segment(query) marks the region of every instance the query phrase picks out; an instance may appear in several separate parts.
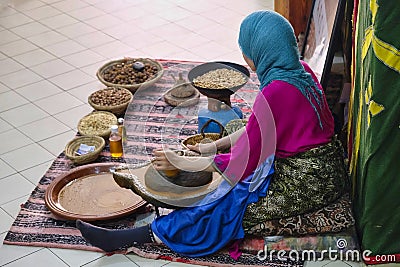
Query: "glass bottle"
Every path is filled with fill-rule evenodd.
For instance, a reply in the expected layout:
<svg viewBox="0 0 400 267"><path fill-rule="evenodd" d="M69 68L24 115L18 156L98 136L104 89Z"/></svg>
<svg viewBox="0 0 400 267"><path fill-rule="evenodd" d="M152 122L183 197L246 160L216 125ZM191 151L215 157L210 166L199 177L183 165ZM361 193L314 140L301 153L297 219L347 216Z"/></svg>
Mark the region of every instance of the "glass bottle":
<svg viewBox="0 0 400 267"><path fill-rule="evenodd" d="M126 129L124 123L124 119L122 118L118 118L118 131L122 138L122 143L125 144L126 144L127 140Z"/></svg>
<svg viewBox="0 0 400 267"><path fill-rule="evenodd" d="M111 128L111 133L109 138L109 142L110 148L111 157L116 158L122 157L123 153L122 140L122 138L118 131L118 125L113 125Z"/></svg>

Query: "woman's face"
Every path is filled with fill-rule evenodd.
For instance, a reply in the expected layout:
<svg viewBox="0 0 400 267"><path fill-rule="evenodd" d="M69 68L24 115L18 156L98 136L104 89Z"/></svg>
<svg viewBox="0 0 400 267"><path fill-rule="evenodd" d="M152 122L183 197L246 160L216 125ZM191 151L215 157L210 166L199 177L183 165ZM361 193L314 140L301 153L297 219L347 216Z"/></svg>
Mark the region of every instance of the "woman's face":
<svg viewBox="0 0 400 267"><path fill-rule="evenodd" d="M243 57L245 61L252 71L256 71L256 68L253 61L242 53Z"/></svg>

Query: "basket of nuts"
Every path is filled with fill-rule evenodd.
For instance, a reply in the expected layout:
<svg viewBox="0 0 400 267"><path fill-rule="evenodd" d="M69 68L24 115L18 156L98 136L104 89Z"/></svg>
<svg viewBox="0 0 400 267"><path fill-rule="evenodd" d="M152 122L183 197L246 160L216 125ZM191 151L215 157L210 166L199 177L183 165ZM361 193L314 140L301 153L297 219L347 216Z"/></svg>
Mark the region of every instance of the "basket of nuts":
<svg viewBox="0 0 400 267"><path fill-rule="evenodd" d="M100 136L106 139L110 135L111 131L111 125L117 125L117 117L113 113L105 111L95 111L80 119L78 126L78 131L81 135L85 136L90 135Z"/></svg>
<svg viewBox="0 0 400 267"><path fill-rule="evenodd" d="M130 90L133 94L138 88L147 87L157 82L162 76L163 74L163 69L162 65L158 62L150 59L144 58L123 58L125 59L111 61L102 66L97 72L97 76L100 81L107 86L112 87L121 87Z"/></svg>
<svg viewBox="0 0 400 267"><path fill-rule="evenodd" d="M99 90L91 94L88 98L88 102L95 110L100 111L107 111L112 113L116 115L120 115L124 113L128 106L131 101L132 101L133 95L128 89L116 87L107 87L107 88Z"/></svg>

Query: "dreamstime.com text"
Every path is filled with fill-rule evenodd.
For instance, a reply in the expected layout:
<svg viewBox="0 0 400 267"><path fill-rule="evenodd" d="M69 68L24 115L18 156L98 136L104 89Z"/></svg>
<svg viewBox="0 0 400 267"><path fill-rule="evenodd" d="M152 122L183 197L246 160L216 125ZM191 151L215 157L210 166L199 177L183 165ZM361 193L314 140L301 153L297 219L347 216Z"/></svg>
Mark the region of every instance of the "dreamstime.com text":
<svg viewBox="0 0 400 267"><path fill-rule="evenodd" d="M352 249L345 250L348 242L344 239L338 239L336 243L337 248L333 250L330 246L327 250L321 250L317 252L313 250L304 250L300 251L294 250L269 250L266 244L263 250L258 251L257 258L262 261L269 260L277 259L281 261L288 261L286 260L295 261L303 260L310 261L334 260L349 261L354 261L358 262L362 260L368 262L372 253L370 250L359 251L359 250ZM378 255L374 257L376 262L396 262L396 258L395 255Z"/></svg>

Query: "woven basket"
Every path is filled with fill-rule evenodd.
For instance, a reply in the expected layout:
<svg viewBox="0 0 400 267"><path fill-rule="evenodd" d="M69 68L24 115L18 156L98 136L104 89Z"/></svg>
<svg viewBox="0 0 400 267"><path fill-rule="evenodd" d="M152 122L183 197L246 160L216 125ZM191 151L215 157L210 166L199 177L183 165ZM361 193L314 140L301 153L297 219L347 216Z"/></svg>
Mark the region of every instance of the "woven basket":
<svg viewBox="0 0 400 267"><path fill-rule="evenodd" d="M82 135L84 136L91 135L99 136L105 138L109 137L109 136L111 132L111 126L113 125L117 125L118 123L117 118L113 113L105 111L95 111L85 116L79 121L78 126L78 132ZM98 121L96 122L104 125L104 126L102 130L95 131L86 129L84 123L88 118L90 118L94 121ZM109 122L107 124L103 117L109 118Z"/></svg>
<svg viewBox="0 0 400 267"><path fill-rule="evenodd" d="M190 149L186 146L188 145L195 145L199 143L208 143L213 142L219 139L223 136L224 131L224 127L217 121L213 119L211 119L204 123L204 124L200 130L200 134L197 134L189 137L185 139L181 142L182 147L186 149ZM205 128L211 123L212 122L213 122L217 123L220 127L220 133L204 133Z"/></svg>
<svg viewBox="0 0 400 267"><path fill-rule="evenodd" d="M129 90L133 93L135 93L138 88L144 88L149 86L153 84L159 80L162 76L164 71L162 65L158 62L157 61L146 58L123 58L125 59L115 60L111 61L105 64L101 67L99 69L96 74L99 80L104 84L109 87L120 87L125 88ZM129 60L133 60L140 61L144 63L149 63L157 67L158 71L156 76L152 79L146 81L142 83L128 84L116 84L108 82L104 79L104 72L109 68L114 65L124 63Z"/></svg>
<svg viewBox="0 0 400 267"><path fill-rule="evenodd" d="M133 99L133 95L130 90L124 88L120 88L116 87L117 88L121 90L123 90L130 94L130 99L124 103L122 104L110 106L111 105L99 105L94 103L92 99L92 95L100 91L109 90L115 87L109 87L102 89L95 92L91 94L88 98L88 102L95 110L100 111L107 111L112 113L116 115L120 115L124 113L126 110L129 104L132 100Z"/></svg>
<svg viewBox="0 0 400 267"><path fill-rule="evenodd" d="M67 143L64 151L67 158L69 158L75 165L80 165L92 162L96 160L104 148L105 146L105 141L102 137L96 136L82 136L74 139ZM95 146L95 150L86 154L82 155L78 155L76 154L81 144L85 144L89 146Z"/></svg>

